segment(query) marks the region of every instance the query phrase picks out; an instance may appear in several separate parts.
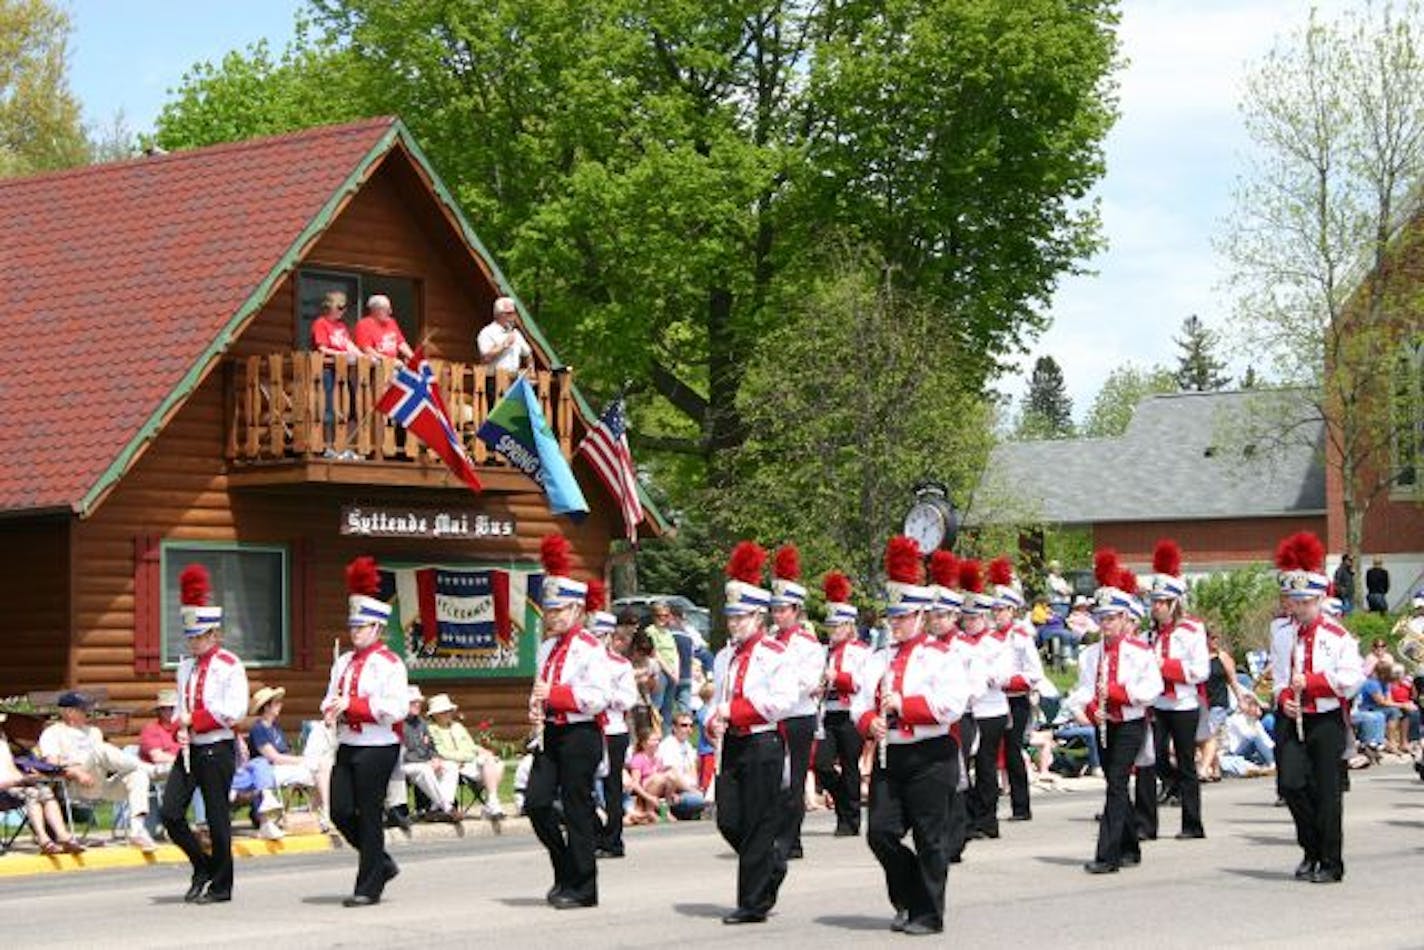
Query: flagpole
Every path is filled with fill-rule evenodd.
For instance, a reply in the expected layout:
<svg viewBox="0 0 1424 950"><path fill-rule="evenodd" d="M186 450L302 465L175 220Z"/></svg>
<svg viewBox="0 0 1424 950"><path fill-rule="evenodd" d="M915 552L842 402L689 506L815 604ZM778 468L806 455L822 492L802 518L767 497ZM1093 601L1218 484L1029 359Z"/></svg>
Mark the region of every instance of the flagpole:
<svg viewBox="0 0 1424 950"><path fill-rule="evenodd" d="M372 415L378 411L376 405L379 401L378 395L371 400L371 406L359 417L354 426L357 432L367 424ZM433 331L429 331L416 346L411 353L422 352L427 344L433 339ZM370 359L374 362L379 359L384 364L384 357L377 357L364 354L358 359ZM347 444L343 448L351 449L349 434L345 440Z"/></svg>

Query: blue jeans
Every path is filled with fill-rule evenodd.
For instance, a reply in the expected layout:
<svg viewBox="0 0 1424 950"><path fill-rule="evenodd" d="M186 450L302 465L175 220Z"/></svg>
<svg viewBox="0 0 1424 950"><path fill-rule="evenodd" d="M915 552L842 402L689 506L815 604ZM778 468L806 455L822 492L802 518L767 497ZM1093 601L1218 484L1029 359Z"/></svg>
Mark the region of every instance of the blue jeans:
<svg viewBox="0 0 1424 950"><path fill-rule="evenodd" d="M1060 741L1065 741L1076 738L1084 739L1087 749L1089 766L1094 769L1100 769L1098 741L1096 729L1088 725L1072 724L1059 727L1055 732L1055 738Z"/></svg>
<svg viewBox="0 0 1424 950"><path fill-rule="evenodd" d="M662 731L664 736L671 733L677 695L676 685L669 674L663 672L660 677L662 685L659 695L655 697L662 719Z"/></svg>
<svg viewBox="0 0 1424 950"><path fill-rule="evenodd" d="M677 712L682 713L691 713L692 682L689 680L684 682L680 681L677 685L675 695L675 704Z"/></svg>
<svg viewBox="0 0 1424 950"><path fill-rule="evenodd" d="M1230 751L1258 765L1265 766L1274 766L1274 750L1265 740L1259 737L1252 737L1240 743L1238 747Z"/></svg>
<svg viewBox="0 0 1424 950"><path fill-rule="evenodd" d="M704 798L699 792L682 792L676 804L670 805L670 813L679 820L687 820L701 817L706 803Z"/></svg>
<svg viewBox="0 0 1424 950"><path fill-rule="evenodd" d="M1385 715L1379 710L1359 710L1351 714L1351 722L1358 730L1360 741L1367 746L1383 746L1385 739Z"/></svg>

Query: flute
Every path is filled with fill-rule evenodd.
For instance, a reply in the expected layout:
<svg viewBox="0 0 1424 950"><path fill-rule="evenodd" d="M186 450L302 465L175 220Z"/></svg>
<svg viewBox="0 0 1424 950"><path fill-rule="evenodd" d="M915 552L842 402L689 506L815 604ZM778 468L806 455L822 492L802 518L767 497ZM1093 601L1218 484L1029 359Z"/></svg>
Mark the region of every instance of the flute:
<svg viewBox="0 0 1424 950"><path fill-rule="evenodd" d="M1100 641L1102 649L1098 658L1097 677L1098 733L1101 747L1106 748L1107 744L1108 665L1107 646L1106 637Z"/></svg>
<svg viewBox="0 0 1424 950"><path fill-rule="evenodd" d="M879 768L883 771L888 767L888 742L890 726L889 717L884 714L883 699L881 713L885 726L885 734L879 742L877 751ZM888 666L882 678L880 690L883 697L892 683L891 672Z"/></svg>
<svg viewBox="0 0 1424 950"><path fill-rule="evenodd" d="M717 737L714 752L714 776L720 776L722 771L723 753L728 723L723 721ZM719 707L724 699L724 691L726 682L732 663L735 659L735 653L728 659L727 667L717 682L714 694L715 708Z"/></svg>
<svg viewBox="0 0 1424 950"><path fill-rule="evenodd" d="M333 755L337 746L337 726L335 721L335 717L324 717L324 721L329 739L329 745ZM333 641L333 668L339 660L340 654L340 640L337 636Z"/></svg>
<svg viewBox="0 0 1424 950"><path fill-rule="evenodd" d="M1292 682L1298 674L1303 676L1304 657L1304 645L1298 641L1292 647ZM1294 697L1297 703L1297 713L1295 717L1297 740L1303 743L1305 739L1304 734L1303 716L1304 710L1303 703L1304 699L1303 695L1298 694Z"/></svg>

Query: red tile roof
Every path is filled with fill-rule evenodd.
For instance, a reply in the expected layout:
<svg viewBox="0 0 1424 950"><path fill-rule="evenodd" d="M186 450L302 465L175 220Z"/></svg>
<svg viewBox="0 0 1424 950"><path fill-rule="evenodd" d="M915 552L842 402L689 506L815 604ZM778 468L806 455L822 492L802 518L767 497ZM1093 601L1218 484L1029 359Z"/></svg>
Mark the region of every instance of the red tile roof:
<svg viewBox="0 0 1424 950"><path fill-rule="evenodd" d="M399 123L383 118L298 133L20 179L0 180L0 204L8 218L0 245L0 299L4 300L4 344L0 351L0 509L84 509L112 464L125 462L167 400L185 395L211 361L202 359L234 328L230 325L356 171L369 165L376 148Z"/></svg>

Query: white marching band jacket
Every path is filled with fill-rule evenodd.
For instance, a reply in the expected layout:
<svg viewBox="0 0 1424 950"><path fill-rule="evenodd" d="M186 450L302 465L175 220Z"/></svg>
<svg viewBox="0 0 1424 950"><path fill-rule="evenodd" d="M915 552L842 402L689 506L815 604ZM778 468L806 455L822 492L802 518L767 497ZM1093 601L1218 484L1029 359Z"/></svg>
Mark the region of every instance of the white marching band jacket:
<svg viewBox="0 0 1424 950"><path fill-rule="evenodd" d="M980 687L968 711L977 719L985 719L1008 715L1009 707L1004 688L1015 675L1012 652L1007 639L1000 640L990 631L986 630L977 636L962 634L963 641L972 653Z"/></svg>
<svg viewBox="0 0 1424 950"><path fill-rule="evenodd" d="M1303 673L1306 679L1302 709L1307 713L1322 713L1340 710L1356 694L1365 680L1358 642L1343 626L1328 618L1323 617L1304 627L1294 622L1273 626L1272 657L1273 689L1277 707L1283 703L1295 672Z"/></svg>
<svg viewBox="0 0 1424 950"><path fill-rule="evenodd" d="M248 707L248 684L244 664L235 654L218 646L201 657L186 657L181 660L177 673L178 706L176 712L180 722L185 713L191 716L189 731L190 742L195 745L205 745L234 738L234 726L247 715Z"/></svg>
<svg viewBox="0 0 1424 950"><path fill-rule="evenodd" d="M824 710L828 712L850 711L852 698L863 677L863 669L871 654L871 650L852 635L846 641L830 648L826 676L831 683L825 697Z"/></svg>
<svg viewBox="0 0 1424 950"><path fill-rule="evenodd" d="M959 631L955 631L947 638L941 641L948 655L949 661L959 665L965 677L967 692L967 701L966 714L972 714L972 708L987 688L977 651L972 643Z"/></svg>
<svg viewBox="0 0 1424 950"><path fill-rule="evenodd" d="M714 662L714 705L719 709L725 704L728 708L726 727L729 735L739 736L775 731L780 720L787 717L796 701L797 683L785 665L787 651L778 641L760 632L739 645L728 643L717 655Z"/></svg>
<svg viewBox="0 0 1424 950"><path fill-rule="evenodd" d="M1206 631L1200 620L1192 617L1184 617L1174 624L1159 631L1153 649L1157 657L1165 689L1153 702L1154 708L1167 711L1188 711L1200 708L1201 702L1199 685L1206 681L1210 673L1210 655Z"/></svg>
<svg viewBox="0 0 1424 950"><path fill-rule="evenodd" d="M538 680L549 684L549 695L545 703L545 724L554 726L597 721L610 703L612 690L611 679L612 666L602 643L580 626L572 628L563 635L544 639L540 644L536 657L536 674Z"/></svg>
<svg viewBox="0 0 1424 950"><path fill-rule="evenodd" d="M1156 656L1146 641L1133 637L1119 637L1093 643L1080 653L1078 683L1069 696L1070 708L1082 713L1095 723L1098 709L1098 671L1106 647L1107 669L1107 719L1112 722L1127 722L1144 718L1146 707L1162 692L1163 682Z"/></svg>
<svg viewBox="0 0 1424 950"><path fill-rule="evenodd" d="M816 715L820 698L815 694L822 682L826 660L826 651L813 634L799 626L785 634L778 633L775 639L784 647L785 653L783 664L787 676L794 676L795 700L785 718Z"/></svg>
<svg viewBox="0 0 1424 950"><path fill-rule="evenodd" d="M1005 639L1010 658L1012 674L1003 687L1007 696L1025 696L1037 688L1044 678L1044 674L1036 643L1036 633L1026 620L1020 619L1013 622Z"/></svg>
<svg viewBox="0 0 1424 950"><path fill-rule="evenodd" d="M879 713L883 696L893 693L900 693L902 706L897 723L888 730L886 740L889 745L900 745L949 735L951 725L961 718L968 704L969 687L962 665L952 659L946 646L923 634L899 644L894 644L869 656L852 703L851 715L862 735L868 735L871 722Z"/></svg>
<svg viewBox="0 0 1424 950"><path fill-rule="evenodd" d="M338 719L337 740L339 744L355 746L384 746L400 742L393 726L405 719L409 706L407 671L404 662L381 642L368 648L344 653L334 662L327 692L322 704L323 710L340 696L347 699L347 711Z"/></svg>
<svg viewBox="0 0 1424 950"><path fill-rule="evenodd" d="M625 714L637 703L638 695L633 669L628 659L605 647L605 662L608 668L610 690L608 702L600 719L605 735L625 735L629 732Z"/></svg>

